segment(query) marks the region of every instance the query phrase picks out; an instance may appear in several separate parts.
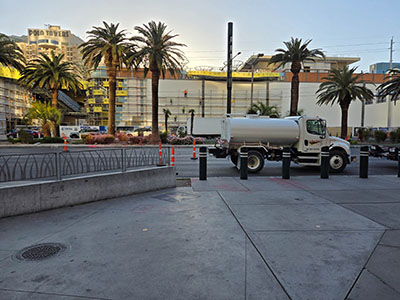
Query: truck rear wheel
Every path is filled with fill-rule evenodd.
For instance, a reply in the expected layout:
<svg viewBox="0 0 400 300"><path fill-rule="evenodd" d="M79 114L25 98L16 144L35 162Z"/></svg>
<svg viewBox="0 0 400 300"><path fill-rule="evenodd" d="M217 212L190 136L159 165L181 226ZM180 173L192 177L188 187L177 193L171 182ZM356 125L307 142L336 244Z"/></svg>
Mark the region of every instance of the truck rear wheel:
<svg viewBox="0 0 400 300"><path fill-rule="evenodd" d="M342 173L345 168L347 164L347 161L346 156L342 151L336 150L334 150L330 152L329 159L330 172L333 173Z"/></svg>
<svg viewBox="0 0 400 300"><path fill-rule="evenodd" d="M248 172L251 173L256 173L263 169L264 165L264 158L262 154L260 152L256 151L248 151Z"/></svg>

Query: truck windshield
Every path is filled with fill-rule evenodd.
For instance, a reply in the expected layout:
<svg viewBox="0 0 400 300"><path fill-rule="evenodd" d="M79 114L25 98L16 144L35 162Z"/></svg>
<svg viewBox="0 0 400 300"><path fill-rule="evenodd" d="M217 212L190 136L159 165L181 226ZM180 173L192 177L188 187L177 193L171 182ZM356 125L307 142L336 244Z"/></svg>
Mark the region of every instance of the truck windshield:
<svg viewBox="0 0 400 300"><path fill-rule="evenodd" d="M320 120L307 120L306 124L308 133L321 136L325 136L325 131L326 133L325 127L326 129L325 122L326 121Z"/></svg>

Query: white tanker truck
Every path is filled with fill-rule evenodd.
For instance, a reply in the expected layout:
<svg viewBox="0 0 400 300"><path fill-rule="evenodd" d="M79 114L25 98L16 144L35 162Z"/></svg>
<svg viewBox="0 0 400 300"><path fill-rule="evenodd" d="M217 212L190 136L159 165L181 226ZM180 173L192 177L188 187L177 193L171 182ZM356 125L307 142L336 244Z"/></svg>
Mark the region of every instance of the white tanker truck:
<svg viewBox="0 0 400 300"><path fill-rule="evenodd" d="M321 147L325 146L329 146L330 152L329 162L330 168L330 172L337 173L342 172L351 159L350 144L345 140L335 137L329 136L326 129L326 121L322 119L302 116L300 117L289 117L282 119L269 118L258 116L248 116L244 118L235 118L227 117L221 121L221 138L214 147L209 148L209 152L217 158L225 158L229 155L233 164L238 165L240 151L242 147L248 147L248 171L252 173L259 172L264 166L265 159L272 161L278 161L282 160L282 153L284 148L290 148L292 161L300 165L309 166L320 166L321 156Z"/></svg>

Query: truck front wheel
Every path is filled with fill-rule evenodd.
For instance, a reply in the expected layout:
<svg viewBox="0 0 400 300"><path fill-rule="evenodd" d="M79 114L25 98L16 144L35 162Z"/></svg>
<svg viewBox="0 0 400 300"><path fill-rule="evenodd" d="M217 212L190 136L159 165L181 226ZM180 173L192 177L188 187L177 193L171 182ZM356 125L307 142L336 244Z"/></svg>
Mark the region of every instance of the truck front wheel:
<svg viewBox="0 0 400 300"><path fill-rule="evenodd" d="M347 161L346 156L342 151L334 150L330 152L329 159L330 172L333 173L342 173L345 168L347 164Z"/></svg>
<svg viewBox="0 0 400 300"><path fill-rule="evenodd" d="M260 152L256 151L249 151L248 154L248 172L251 173L256 173L263 169L264 165L264 158L262 154Z"/></svg>

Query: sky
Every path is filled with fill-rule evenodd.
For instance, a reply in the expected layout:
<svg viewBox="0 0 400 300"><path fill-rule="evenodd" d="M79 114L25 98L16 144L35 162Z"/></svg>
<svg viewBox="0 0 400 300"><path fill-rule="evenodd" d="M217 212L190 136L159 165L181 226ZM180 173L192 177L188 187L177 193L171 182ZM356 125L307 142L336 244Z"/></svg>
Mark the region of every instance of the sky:
<svg viewBox="0 0 400 300"><path fill-rule="evenodd" d="M400 19L398 15L400 8L400 0L333 0L329 1L319 0L256 0L252 1L200 0L196 1L186 0L129 0L79 0L56 1L40 0L0 0L0 32L9 35L27 35L27 28L46 28L44 24L60 25L62 29L66 29L86 40L87 36L86 32L94 26L102 26L102 21L121 24L119 28L127 30L128 36L137 34L133 27L143 25L152 20L164 22L172 32L179 35L175 41L186 44L183 50L188 60L187 69L193 69L203 66L218 68L223 66L227 56L227 22L233 22L233 53L242 52L236 59L236 63L244 62L253 54L263 53L267 55L273 55L276 49L284 47L283 42L295 37L305 40L312 39L309 49L321 48L327 56L350 57L359 57L360 61L351 66L358 66L358 71L368 72L370 65L379 62L388 62L390 53L390 40L393 36L394 43L393 62L400 62Z"/></svg>

